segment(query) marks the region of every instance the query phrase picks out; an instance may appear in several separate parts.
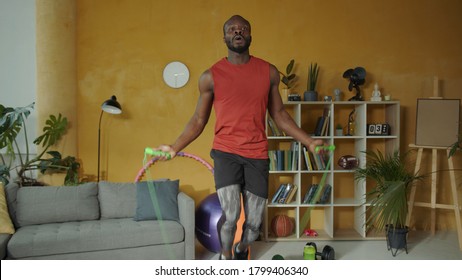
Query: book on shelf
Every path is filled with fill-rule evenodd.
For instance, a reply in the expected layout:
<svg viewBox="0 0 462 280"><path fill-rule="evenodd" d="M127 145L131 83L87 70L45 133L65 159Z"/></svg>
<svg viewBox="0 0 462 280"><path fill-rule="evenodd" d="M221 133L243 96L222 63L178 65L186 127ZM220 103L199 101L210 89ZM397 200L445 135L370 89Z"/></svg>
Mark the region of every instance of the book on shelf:
<svg viewBox="0 0 462 280"><path fill-rule="evenodd" d="M329 131L330 113L330 108L329 110L328 108L324 110L324 119L322 128L321 132L321 136L327 136L329 135Z"/></svg>
<svg viewBox="0 0 462 280"><path fill-rule="evenodd" d="M326 162L327 158L329 155L328 153L324 154L313 153L309 151L306 147L303 147L303 154L306 167L307 171L325 170L326 166Z"/></svg>
<svg viewBox="0 0 462 280"><path fill-rule="evenodd" d="M319 155L315 153L310 153L310 156L312 160L314 163L315 169L313 170L322 170L322 166L320 160Z"/></svg>
<svg viewBox="0 0 462 280"><path fill-rule="evenodd" d="M321 159L319 155L320 154L314 153L310 153L310 155L314 160L316 168L315 170L322 170L322 166Z"/></svg>
<svg viewBox="0 0 462 280"><path fill-rule="evenodd" d="M276 203L278 200L279 195L280 197L281 191L282 193L285 189L286 184L281 184L278 189L273 196L272 200L271 201L272 203Z"/></svg>
<svg viewBox="0 0 462 280"><path fill-rule="evenodd" d="M286 136L286 134L282 131L279 128L272 118L268 115L267 122L268 120L268 125L271 131L273 137L274 136Z"/></svg>
<svg viewBox="0 0 462 280"><path fill-rule="evenodd" d="M317 189L318 189L318 185L316 184L312 184L305 194L305 195L302 202L304 204L311 204Z"/></svg>
<svg viewBox="0 0 462 280"><path fill-rule="evenodd" d="M303 146L302 151L302 158L304 159L305 167L306 170L310 170L309 163L306 156L307 150L305 146Z"/></svg>
<svg viewBox="0 0 462 280"><path fill-rule="evenodd" d="M293 184L291 184L291 189L288 195L286 200L283 202L286 204L291 203L293 200L297 191L297 186Z"/></svg>
<svg viewBox="0 0 462 280"><path fill-rule="evenodd" d="M325 184L321 195L318 202L320 204L326 204L329 200L332 188L330 184Z"/></svg>
<svg viewBox="0 0 462 280"><path fill-rule="evenodd" d="M302 202L304 204L324 204L328 203L332 189L331 185L330 184L326 184L323 186L319 186L319 184L312 184L305 194L303 199Z"/></svg>
<svg viewBox="0 0 462 280"><path fill-rule="evenodd" d="M290 184L286 184L285 187L284 191L282 192L278 198L278 199L277 203L282 204L284 204L289 194L292 187L292 185Z"/></svg>
<svg viewBox="0 0 462 280"><path fill-rule="evenodd" d="M303 150L303 154L305 161L306 169L309 171L315 170L314 169L312 161L310 154L310 153L306 147L304 145Z"/></svg>
<svg viewBox="0 0 462 280"><path fill-rule="evenodd" d="M270 150L268 151L269 163L269 170L272 171L276 169L275 167L276 165L276 157L274 151Z"/></svg>
<svg viewBox="0 0 462 280"><path fill-rule="evenodd" d="M270 171L294 171L298 170L299 147L299 143L295 141L291 143L291 148L288 150L268 150L268 154L270 162Z"/></svg>
<svg viewBox="0 0 462 280"><path fill-rule="evenodd" d="M285 170L285 165L284 167L285 159L285 151L283 150L276 150L276 169L277 171L281 171Z"/></svg>
<svg viewBox="0 0 462 280"><path fill-rule="evenodd" d="M314 157L317 164L318 169L316 170L325 170L326 168L326 154L316 153L314 153L313 156Z"/></svg>
<svg viewBox="0 0 462 280"><path fill-rule="evenodd" d="M289 184L281 184L278 189L275 193L272 198L271 203L278 204L287 204L293 201L297 191L297 186L293 184L287 183Z"/></svg>
<svg viewBox="0 0 462 280"><path fill-rule="evenodd" d="M315 128L314 133L315 136L321 136L322 127L324 122L324 118L325 117L322 116L318 117Z"/></svg>
<svg viewBox="0 0 462 280"><path fill-rule="evenodd" d="M298 163L299 147L299 143L294 141L294 142L291 143L291 165L289 170L294 171L298 170Z"/></svg>
<svg viewBox="0 0 462 280"><path fill-rule="evenodd" d="M327 136L329 132L330 113L330 109L329 107L325 107L322 116L318 117L315 128L314 133L315 136Z"/></svg>

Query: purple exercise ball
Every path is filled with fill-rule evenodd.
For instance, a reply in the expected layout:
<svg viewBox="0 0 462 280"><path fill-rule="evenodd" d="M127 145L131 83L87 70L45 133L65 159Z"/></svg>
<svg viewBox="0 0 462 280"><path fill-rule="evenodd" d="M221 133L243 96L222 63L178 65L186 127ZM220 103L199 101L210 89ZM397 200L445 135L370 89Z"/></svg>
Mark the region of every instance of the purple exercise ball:
<svg viewBox="0 0 462 280"><path fill-rule="evenodd" d="M222 223L221 219L222 215L222 211L218 196L216 193L213 193L208 196L201 202L196 210L195 215L195 233L196 237L201 244L207 249L212 252L217 253L221 251L221 245L219 235L219 230L218 230Z"/></svg>

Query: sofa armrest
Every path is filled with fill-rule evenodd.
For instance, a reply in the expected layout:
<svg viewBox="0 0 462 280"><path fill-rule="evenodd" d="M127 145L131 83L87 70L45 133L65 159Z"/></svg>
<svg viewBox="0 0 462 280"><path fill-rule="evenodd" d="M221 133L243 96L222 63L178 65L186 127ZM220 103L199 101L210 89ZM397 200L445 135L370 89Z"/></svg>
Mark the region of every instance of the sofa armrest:
<svg viewBox="0 0 462 280"><path fill-rule="evenodd" d="M7 246L8 242L12 235L11 234L1 233L0 234L0 259L5 259L7 255Z"/></svg>
<svg viewBox="0 0 462 280"><path fill-rule="evenodd" d="M177 198L178 202L179 216L180 222L184 228L185 234L185 260L195 260L195 203L193 199L184 193L180 192Z"/></svg>

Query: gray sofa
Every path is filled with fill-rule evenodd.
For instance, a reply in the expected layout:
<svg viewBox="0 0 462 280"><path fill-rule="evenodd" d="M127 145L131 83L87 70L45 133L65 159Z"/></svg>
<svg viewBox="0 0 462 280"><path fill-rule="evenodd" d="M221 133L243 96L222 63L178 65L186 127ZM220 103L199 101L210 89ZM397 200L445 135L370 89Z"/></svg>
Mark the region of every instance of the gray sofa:
<svg viewBox="0 0 462 280"><path fill-rule="evenodd" d="M78 186L46 187L20 187L12 183L5 187L9 213L16 230L13 235L0 234L0 255L2 259L84 259L88 260L101 259L133 259L137 260L146 259L194 259L195 255L194 219L195 207L193 199L178 190L175 194L176 198L170 200L177 204L178 219L166 220L139 218L139 194L136 183L120 183L101 182L83 184ZM160 194L159 201L165 200Z"/></svg>

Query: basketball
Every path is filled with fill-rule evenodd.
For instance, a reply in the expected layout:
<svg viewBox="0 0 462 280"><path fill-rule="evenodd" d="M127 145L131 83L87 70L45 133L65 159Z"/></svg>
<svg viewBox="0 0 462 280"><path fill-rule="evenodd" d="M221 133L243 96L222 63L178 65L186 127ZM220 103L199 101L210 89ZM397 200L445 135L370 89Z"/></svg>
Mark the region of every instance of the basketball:
<svg viewBox="0 0 462 280"><path fill-rule="evenodd" d="M277 215L272 219L271 226L272 231L276 237L286 237L292 234L294 229L294 223L292 219L286 215Z"/></svg>

